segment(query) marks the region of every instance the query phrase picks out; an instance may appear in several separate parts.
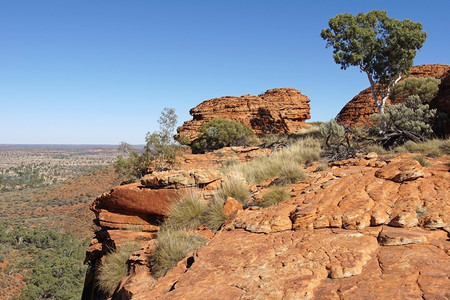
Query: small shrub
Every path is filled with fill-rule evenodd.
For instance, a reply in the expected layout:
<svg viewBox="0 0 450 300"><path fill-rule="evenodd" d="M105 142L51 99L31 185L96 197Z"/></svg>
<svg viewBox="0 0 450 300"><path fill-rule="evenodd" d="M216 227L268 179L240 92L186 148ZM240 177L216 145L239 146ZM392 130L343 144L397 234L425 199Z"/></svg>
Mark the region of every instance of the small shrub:
<svg viewBox="0 0 450 300"><path fill-rule="evenodd" d="M238 201L242 204L245 205L249 202L250 198L250 191L244 179L238 174L231 175L227 175L221 186L215 195L224 201L229 197L232 197Z"/></svg>
<svg viewBox="0 0 450 300"><path fill-rule="evenodd" d="M265 194L264 195L260 204L263 207L268 207L274 205L291 198L291 193L286 188L279 186L272 186L269 191Z"/></svg>
<svg viewBox="0 0 450 300"><path fill-rule="evenodd" d="M106 294L106 295L111 296L114 292L121 280L127 275L128 271L127 261L131 254L139 249L139 245L133 243L129 243L122 246L115 251L110 253L105 256L103 264L99 267L98 272L97 283L99 290Z"/></svg>
<svg viewBox="0 0 450 300"><path fill-rule="evenodd" d="M328 163L323 162L325 163L320 163L316 168L315 170L316 172L323 171L327 170L329 166L328 167Z"/></svg>
<svg viewBox="0 0 450 300"><path fill-rule="evenodd" d="M303 168L300 166L296 164L289 164L291 165L286 165L281 169L279 177L276 181L281 185L287 185L292 184L305 179L307 178L307 176Z"/></svg>
<svg viewBox="0 0 450 300"><path fill-rule="evenodd" d="M419 164L423 167L429 167L430 165L429 161L423 156L421 155L419 156L415 156L412 158L419 162Z"/></svg>
<svg viewBox="0 0 450 300"><path fill-rule="evenodd" d="M210 202L207 207L203 217L203 222L210 230L215 231L219 229L222 225L226 219L224 209L224 199L221 198L215 195Z"/></svg>
<svg viewBox="0 0 450 300"><path fill-rule="evenodd" d="M185 229L196 229L201 225L202 221L202 216L206 209L206 203L202 196L198 193L191 192L187 194L178 201L172 205L170 209L166 220L163 226L178 230Z"/></svg>
<svg viewBox="0 0 450 300"><path fill-rule="evenodd" d="M230 146L240 146L247 145L249 140L254 134L246 125L226 119L214 119L202 125L199 136L191 145L192 151L195 153L202 153Z"/></svg>
<svg viewBox="0 0 450 300"><path fill-rule="evenodd" d="M164 275L180 261L185 258L188 253L194 250L204 243L207 239L180 231L170 230L163 230L158 233L158 243L152 258L152 273L154 277L158 278Z"/></svg>

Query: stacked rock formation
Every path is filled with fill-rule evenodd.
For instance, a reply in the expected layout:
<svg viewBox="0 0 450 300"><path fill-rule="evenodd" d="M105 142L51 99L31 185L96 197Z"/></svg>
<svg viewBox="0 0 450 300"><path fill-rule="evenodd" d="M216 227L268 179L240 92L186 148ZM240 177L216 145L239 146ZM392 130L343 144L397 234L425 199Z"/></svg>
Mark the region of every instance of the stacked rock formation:
<svg viewBox="0 0 450 300"><path fill-rule="evenodd" d="M254 131L258 135L268 133L294 133L305 126L305 120L310 118L309 98L297 90L292 88L279 88L269 90L262 94L257 96L251 95L245 95L238 97L229 96L207 100L190 110L193 120L187 121L177 129L177 136L183 136L191 141L197 138L200 129L203 124L210 121L215 118L222 118L232 120L246 125Z"/></svg>
<svg viewBox="0 0 450 300"><path fill-rule="evenodd" d="M438 128L438 130L441 130L440 134L450 136L450 78L450 69L442 77L438 93L435 98L430 101L430 108L433 108L446 114L446 124L444 124L444 128Z"/></svg>
<svg viewBox="0 0 450 300"><path fill-rule="evenodd" d="M371 115L378 112L378 111L374 102L370 87L361 92L345 105L336 117L337 122L349 126L363 126L372 124ZM409 74L401 79L403 80L409 77L430 77L441 78L444 74L450 70L450 65L438 64L432 64L428 65L421 65L412 67ZM389 98L386 104L390 104Z"/></svg>
<svg viewBox="0 0 450 300"><path fill-rule="evenodd" d="M162 222L172 204L186 194L195 191L202 192L205 196L216 186L216 182L220 183L221 175L219 171L208 169L196 169L188 171L173 171L157 172L144 176L140 183L136 183L119 186L97 198L90 207L97 217L93 222L102 229L97 231L88 248L85 262L91 266L87 273L82 299L103 299L104 297L96 287L97 269L102 263L105 254L128 242L133 241L145 246L155 238ZM142 263L141 258L136 261Z"/></svg>

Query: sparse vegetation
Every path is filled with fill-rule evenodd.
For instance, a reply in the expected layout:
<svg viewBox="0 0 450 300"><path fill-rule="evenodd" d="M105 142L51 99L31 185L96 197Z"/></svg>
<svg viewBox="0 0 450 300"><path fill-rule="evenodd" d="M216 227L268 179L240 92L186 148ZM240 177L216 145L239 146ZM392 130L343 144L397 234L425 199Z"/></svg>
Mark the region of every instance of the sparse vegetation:
<svg viewBox="0 0 450 300"><path fill-rule="evenodd" d="M50 229L36 228L27 228L19 225L13 226L3 221L0 225L0 244L3 245L2 250L5 258L11 258L6 269L6 273L1 272L1 282L11 282L6 277L18 273L24 278L25 286L17 299L79 299L82 289L86 268L83 264L83 260L88 242L87 240L81 242L73 235L67 232L58 231Z"/></svg>
<svg viewBox="0 0 450 300"><path fill-rule="evenodd" d="M259 204L263 207L268 207L274 205L291 198L291 194L289 190L287 188L279 186L272 186L269 191L265 193L263 197L261 202Z"/></svg>
<svg viewBox="0 0 450 300"><path fill-rule="evenodd" d="M140 248L138 244L132 243L128 243L123 245L119 248L105 255L103 263L98 269L97 283L98 289L108 296L111 296L116 289L122 278L127 275L128 271L127 261L131 254L136 251Z"/></svg>
<svg viewBox="0 0 450 300"><path fill-rule="evenodd" d="M443 155L450 155L450 139L431 139L426 141L417 143L412 141L409 141L404 144L393 149L397 153L420 153L435 157Z"/></svg>
<svg viewBox="0 0 450 300"><path fill-rule="evenodd" d="M144 175L148 173L149 169L153 169L159 171L170 169L174 166L180 147L173 137L177 120L174 108L164 108L158 120L160 131L148 132L145 138L146 144L141 155L128 144L122 141L118 148L125 155L118 155L114 166L116 173L122 177L125 182L132 182L138 180Z"/></svg>
<svg viewBox="0 0 450 300"><path fill-rule="evenodd" d="M321 144L319 139L307 137L308 138L301 138L291 142L287 147L278 149L269 156L261 156L247 163L229 167L230 168L223 168L223 173L236 172L242 174L247 182L254 184L258 184L263 181L279 175L284 166L294 163L300 164L320 160Z"/></svg>

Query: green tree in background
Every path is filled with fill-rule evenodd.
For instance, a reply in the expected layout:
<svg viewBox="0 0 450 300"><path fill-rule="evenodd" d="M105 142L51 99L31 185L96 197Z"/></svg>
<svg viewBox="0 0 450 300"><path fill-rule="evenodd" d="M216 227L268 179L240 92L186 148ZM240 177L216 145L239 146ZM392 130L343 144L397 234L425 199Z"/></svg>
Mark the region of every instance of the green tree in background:
<svg viewBox="0 0 450 300"><path fill-rule="evenodd" d="M175 162L180 146L173 138L178 119L173 108L164 108L158 120L160 131L148 132L145 139L146 141L142 154L140 154L129 144L123 142L118 146L118 150L124 153L123 155L118 155L114 164L115 172L127 182L131 182L139 179L148 172L148 169L152 168L158 171L166 170L172 168Z"/></svg>
<svg viewBox="0 0 450 300"><path fill-rule="evenodd" d="M386 11L373 10L366 14L362 13L355 16L348 13L340 14L329 20L329 28L322 30L321 37L327 42L326 46L334 47L333 56L336 63L341 65L341 69L346 69L351 66L358 66L361 72L365 72L369 80L373 97L379 113L384 113L385 104L392 88L412 66L417 50L421 48L426 39L427 35L422 29L422 24L406 19L402 21L388 17Z"/></svg>
<svg viewBox="0 0 450 300"><path fill-rule="evenodd" d="M178 119L174 108L164 108L158 120L160 130L152 133L148 132L146 136L146 144L143 155L147 163L153 162L156 170L160 171L172 168L175 163L175 159L179 149L179 144L173 138Z"/></svg>

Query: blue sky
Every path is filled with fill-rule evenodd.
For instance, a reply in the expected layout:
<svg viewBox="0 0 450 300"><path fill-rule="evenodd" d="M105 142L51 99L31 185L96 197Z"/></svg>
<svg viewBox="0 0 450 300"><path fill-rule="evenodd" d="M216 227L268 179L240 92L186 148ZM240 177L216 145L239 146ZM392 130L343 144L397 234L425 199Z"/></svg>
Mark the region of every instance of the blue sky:
<svg viewBox="0 0 450 300"><path fill-rule="evenodd" d="M320 37L320 30L326 27L330 17L347 12L355 14L376 9L387 10L390 17L421 22L428 34L427 40L415 59L415 64L441 63L450 64L450 39L448 33L450 26L450 0L436 1L293 1L239 0L217 1L212 0L156 1L0 1L0 144L117 144L121 141L137 144L143 144L146 132L158 129L157 119L164 107L174 107L181 123L190 119L189 109L208 99L230 95L259 94L268 89L280 87L292 87L300 90L311 99L311 121L326 121L334 117L349 100L368 85L367 78L354 67L342 72L332 59L332 51Z"/></svg>

